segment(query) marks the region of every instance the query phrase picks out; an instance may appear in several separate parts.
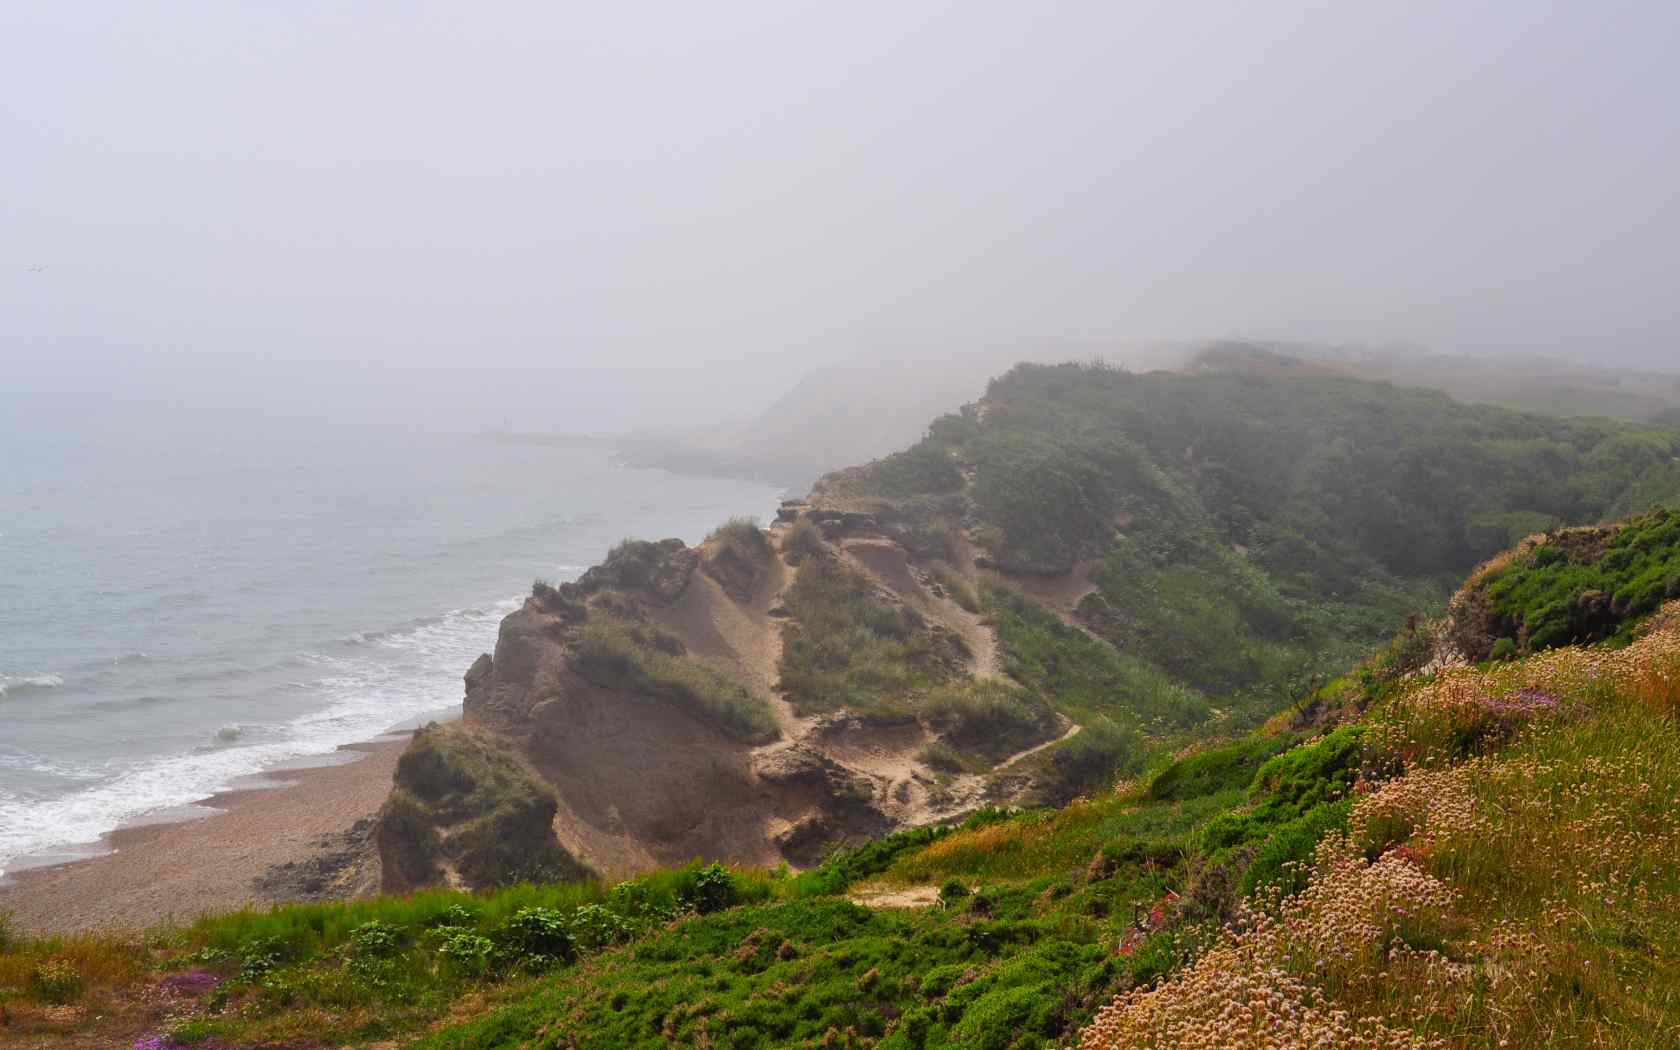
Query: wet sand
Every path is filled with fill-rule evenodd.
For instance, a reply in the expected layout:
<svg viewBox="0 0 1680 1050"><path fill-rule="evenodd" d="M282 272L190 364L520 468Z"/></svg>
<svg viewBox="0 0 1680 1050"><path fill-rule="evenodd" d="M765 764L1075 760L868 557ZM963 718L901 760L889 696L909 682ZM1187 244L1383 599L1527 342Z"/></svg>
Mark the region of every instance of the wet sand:
<svg viewBox="0 0 1680 1050"><path fill-rule="evenodd" d="M264 781L284 781L290 786L239 790L217 795L201 804L223 812L184 822L122 828L104 837L113 852L76 862L12 872L0 889L0 911L9 911L18 929L39 933L67 933L93 929L140 928L168 921L189 922L204 913L272 903L255 889L255 880L276 865L307 860L321 853L320 841L376 813L388 794L396 763L406 744L406 735L340 749L365 756L343 764L268 773Z"/></svg>

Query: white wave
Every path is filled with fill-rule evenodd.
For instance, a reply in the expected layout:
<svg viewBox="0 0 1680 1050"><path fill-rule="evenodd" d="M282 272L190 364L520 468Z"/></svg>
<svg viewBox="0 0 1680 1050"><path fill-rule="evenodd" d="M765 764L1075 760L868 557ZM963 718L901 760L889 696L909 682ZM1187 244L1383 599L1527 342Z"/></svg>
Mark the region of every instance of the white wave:
<svg viewBox="0 0 1680 1050"><path fill-rule="evenodd" d="M62 686L65 682L62 676L55 674L39 674L27 676L0 676L0 698L24 695L30 693L44 691Z"/></svg>
<svg viewBox="0 0 1680 1050"><path fill-rule="evenodd" d="M216 733L218 746L152 760L106 774L85 787L45 801L0 797L0 869L12 859L97 840L102 834L152 813L195 803L231 786L233 782L291 760L329 753L344 745L370 739L392 727L443 712L461 701L463 673L479 653L493 647L499 619L520 606L520 599L509 599L479 608L455 610L403 632L389 634L343 658L310 653L306 660L320 669L323 676L309 685L323 701L317 710L275 726L229 726Z"/></svg>

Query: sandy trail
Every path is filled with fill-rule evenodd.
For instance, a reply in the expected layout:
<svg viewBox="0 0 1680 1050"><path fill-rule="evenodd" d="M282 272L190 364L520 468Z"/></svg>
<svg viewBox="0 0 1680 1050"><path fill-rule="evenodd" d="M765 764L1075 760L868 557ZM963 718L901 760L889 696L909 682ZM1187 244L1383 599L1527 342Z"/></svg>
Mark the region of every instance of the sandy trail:
<svg viewBox="0 0 1680 1050"><path fill-rule="evenodd" d="M899 888L860 888L847 896L853 903L872 908L927 908L939 903L939 891L935 886L925 885Z"/></svg>
<svg viewBox="0 0 1680 1050"><path fill-rule="evenodd" d="M1084 727L1058 712L1057 718L1065 723L1065 727L1059 735L1011 756L993 769L994 774L1004 771L1035 754L1071 738Z"/></svg>

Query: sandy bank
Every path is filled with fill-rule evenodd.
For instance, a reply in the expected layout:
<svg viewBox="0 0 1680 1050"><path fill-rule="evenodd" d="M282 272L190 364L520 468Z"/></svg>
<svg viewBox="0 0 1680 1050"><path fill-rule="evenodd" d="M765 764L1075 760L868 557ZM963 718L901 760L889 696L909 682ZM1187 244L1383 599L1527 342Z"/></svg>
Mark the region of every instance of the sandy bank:
<svg viewBox="0 0 1680 1050"><path fill-rule="evenodd" d="M95 928L150 926L168 919L187 922L203 913L271 903L255 886L256 880L278 864L306 861L323 853L320 841L348 830L358 819L374 815L388 794L395 766L406 742L387 740L343 748L366 756L345 764L271 774L291 786L221 793L204 804L224 812L188 822L119 829L105 838L115 852L75 863L18 872L0 890L0 910L10 911L19 928L34 932L70 932Z"/></svg>

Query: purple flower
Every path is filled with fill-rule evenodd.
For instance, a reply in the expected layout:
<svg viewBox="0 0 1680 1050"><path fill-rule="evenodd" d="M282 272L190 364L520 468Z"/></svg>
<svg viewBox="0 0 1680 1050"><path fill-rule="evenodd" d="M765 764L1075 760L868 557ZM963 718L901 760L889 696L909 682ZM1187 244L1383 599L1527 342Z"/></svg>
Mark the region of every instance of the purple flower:
<svg viewBox="0 0 1680 1050"><path fill-rule="evenodd" d="M167 991L184 995L198 995L214 989L222 980L221 976L202 970L195 970L184 973L167 976L160 983L160 987Z"/></svg>
<svg viewBox="0 0 1680 1050"><path fill-rule="evenodd" d="M1501 698L1484 701L1484 708L1493 714L1525 717L1554 712L1560 708L1561 702L1557 696L1543 690L1535 689L1521 689L1511 691Z"/></svg>

